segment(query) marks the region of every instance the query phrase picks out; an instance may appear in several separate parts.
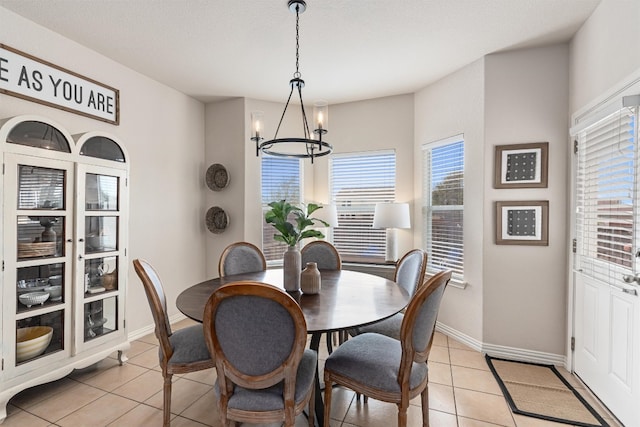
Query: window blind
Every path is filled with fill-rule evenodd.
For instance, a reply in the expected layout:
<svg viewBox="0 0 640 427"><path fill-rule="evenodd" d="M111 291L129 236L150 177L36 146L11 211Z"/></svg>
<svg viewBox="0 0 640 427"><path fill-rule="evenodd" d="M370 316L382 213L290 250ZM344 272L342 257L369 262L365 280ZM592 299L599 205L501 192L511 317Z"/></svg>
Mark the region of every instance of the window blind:
<svg viewBox="0 0 640 427"><path fill-rule="evenodd" d="M281 260L287 244L273 240L273 236L275 232L274 228L264 220L264 215L269 208L268 203L284 199L293 204L300 204L302 199L301 161L296 158L277 157L277 156L262 155L261 160L261 191L263 232L262 249L267 261Z"/></svg>
<svg viewBox="0 0 640 427"><path fill-rule="evenodd" d="M578 268L590 276L607 282L611 279L620 280L622 274L628 274L633 270L634 238L634 220L637 214L636 210L637 198L636 180L638 161L637 136L637 113L632 108L624 108L587 127L577 134L578 167L577 182L576 247Z"/></svg>
<svg viewBox="0 0 640 427"><path fill-rule="evenodd" d="M19 169L18 209L65 209L64 202L65 171L63 170L31 166L29 165L19 165Z"/></svg>
<svg viewBox="0 0 640 427"><path fill-rule="evenodd" d="M463 201L464 189L464 143L460 136L454 138L428 144L423 147L423 245L428 254L428 270L435 271L452 268L455 279L462 281L464 272L463 225L464 205Z"/></svg>
<svg viewBox="0 0 640 427"><path fill-rule="evenodd" d="M395 152L391 151L382 152L333 155L330 168L331 202L337 207L339 226L333 229L333 243L340 253L343 261L369 261L373 262L385 260L386 234L385 230L372 228L375 205L380 202L395 202L396 163Z"/></svg>

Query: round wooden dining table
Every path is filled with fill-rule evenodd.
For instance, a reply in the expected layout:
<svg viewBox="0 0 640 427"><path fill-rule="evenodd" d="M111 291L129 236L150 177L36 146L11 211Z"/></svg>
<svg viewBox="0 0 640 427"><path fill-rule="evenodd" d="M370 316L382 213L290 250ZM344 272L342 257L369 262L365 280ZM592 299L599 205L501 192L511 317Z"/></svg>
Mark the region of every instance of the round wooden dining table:
<svg viewBox="0 0 640 427"><path fill-rule="evenodd" d="M312 334L310 348L318 351L322 333L345 330L369 324L391 317L406 307L410 299L410 295L393 281L375 275L347 270L321 270L321 288L318 294L306 294L299 292L288 292L299 304L305 317L308 333ZM264 271L227 276L204 281L188 288L178 295L176 305L181 312L191 319L202 322L205 304L212 293L222 285L240 281L255 281L270 284L283 289L283 270L279 268ZM324 406L320 389L320 378L316 378L316 415L319 425L323 425Z"/></svg>

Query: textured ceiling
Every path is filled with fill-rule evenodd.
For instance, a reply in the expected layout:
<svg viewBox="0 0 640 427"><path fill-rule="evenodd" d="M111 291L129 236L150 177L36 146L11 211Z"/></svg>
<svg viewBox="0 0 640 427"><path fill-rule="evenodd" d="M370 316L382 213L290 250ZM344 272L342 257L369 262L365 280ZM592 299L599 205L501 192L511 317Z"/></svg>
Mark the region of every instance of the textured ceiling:
<svg viewBox="0 0 640 427"><path fill-rule="evenodd" d="M300 70L306 83L303 93L306 100L327 99L331 104L413 92L490 53L511 49L567 41L590 15L601 0L307 0L307 11L300 16ZM295 70L295 15L289 11L284 0L0 0L0 6L10 10L158 81L203 101L239 96L283 102L288 94L289 80Z"/></svg>

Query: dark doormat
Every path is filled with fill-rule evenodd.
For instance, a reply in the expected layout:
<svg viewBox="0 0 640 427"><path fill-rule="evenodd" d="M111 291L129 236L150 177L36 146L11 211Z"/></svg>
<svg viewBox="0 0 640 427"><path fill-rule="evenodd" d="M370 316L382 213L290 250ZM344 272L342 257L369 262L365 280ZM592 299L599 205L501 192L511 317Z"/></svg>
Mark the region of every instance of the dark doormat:
<svg viewBox="0 0 640 427"><path fill-rule="evenodd" d="M546 420L578 426L591 427L608 427L608 424L600 416L556 369L553 365L546 365L495 358L486 355L486 360L513 412L514 413Z"/></svg>

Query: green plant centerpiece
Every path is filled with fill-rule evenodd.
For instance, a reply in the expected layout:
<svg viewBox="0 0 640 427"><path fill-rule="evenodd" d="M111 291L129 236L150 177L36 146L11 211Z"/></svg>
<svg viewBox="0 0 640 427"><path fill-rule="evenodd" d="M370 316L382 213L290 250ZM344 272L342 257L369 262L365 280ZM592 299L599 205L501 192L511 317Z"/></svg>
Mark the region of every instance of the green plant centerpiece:
<svg viewBox="0 0 640 427"><path fill-rule="evenodd" d="M284 200L269 203L270 210L265 215L266 222L272 225L280 234L274 234L274 240L283 242L289 246L294 246L298 244L301 239L313 237L323 238L324 234L318 230L306 228L314 226L316 222L322 223L325 227L331 226L326 222L310 215L323 207L313 203L306 204L306 210L291 204ZM289 218L292 213L295 222L290 222Z"/></svg>
<svg viewBox="0 0 640 427"><path fill-rule="evenodd" d="M300 290L301 257L298 244L302 239L314 237L323 239L324 235L321 231L310 228L319 223L326 227L331 226L325 221L312 216L312 214L323 207L313 203L306 204L304 209L289 203L285 200L281 200L269 203L270 210L265 213L265 221L273 226L278 233L274 235L274 240L287 244L288 248L283 257L284 287L286 291L295 292Z"/></svg>

